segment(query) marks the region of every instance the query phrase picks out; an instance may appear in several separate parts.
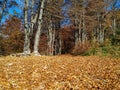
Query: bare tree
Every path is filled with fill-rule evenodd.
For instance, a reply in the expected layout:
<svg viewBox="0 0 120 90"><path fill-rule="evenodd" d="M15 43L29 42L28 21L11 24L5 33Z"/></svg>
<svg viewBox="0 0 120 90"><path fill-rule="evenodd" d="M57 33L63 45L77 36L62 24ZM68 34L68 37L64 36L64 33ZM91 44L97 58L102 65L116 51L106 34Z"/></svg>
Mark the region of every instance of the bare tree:
<svg viewBox="0 0 120 90"><path fill-rule="evenodd" d="M35 36L34 45L34 49L33 53L36 55L39 55L39 51L38 50L40 49L38 49L40 37L42 25L43 17L43 11L45 4L45 0L42 0L41 3L40 7L39 8L39 12L38 25L37 31Z"/></svg>
<svg viewBox="0 0 120 90"><path fill-rule="evenodd" d="M23 53L26 54L30 54L31 53L30 46L30 30L28 18L29 18L28 14L30 13L28 13L29 7L29 0L25 0L24 4L25 2L24 15L24 27L25 37L24 46Z"/></svg>

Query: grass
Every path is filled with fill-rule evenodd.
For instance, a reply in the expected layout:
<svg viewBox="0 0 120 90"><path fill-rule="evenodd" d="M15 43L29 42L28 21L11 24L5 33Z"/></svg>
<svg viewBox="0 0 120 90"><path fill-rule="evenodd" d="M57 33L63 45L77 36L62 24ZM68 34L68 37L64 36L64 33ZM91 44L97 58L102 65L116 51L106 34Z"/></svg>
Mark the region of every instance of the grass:
<svg viewBox="0 0 120 90"><path fill-rule="evenodd" d="M39 57L35 56L21 57L0 57L0 90L120 90L120 59L114 58L103 57L95 56L77 56L65 55L62 55L58 56L43 56Z"/></svg>

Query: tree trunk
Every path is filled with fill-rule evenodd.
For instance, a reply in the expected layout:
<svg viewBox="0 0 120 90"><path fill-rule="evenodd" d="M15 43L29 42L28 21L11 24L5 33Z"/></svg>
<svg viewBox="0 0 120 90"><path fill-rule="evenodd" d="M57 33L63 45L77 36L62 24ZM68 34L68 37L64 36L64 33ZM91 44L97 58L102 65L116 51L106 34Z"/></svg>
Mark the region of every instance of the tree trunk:
<svg viewBox="0 0 120 90"><path fill-rule="evenodd" d="M112 1L112 5L113 17L112 24L113 36L115 36L116 28L116 17L115 8L117 1L118 0L114 0Z"/></svg>
<svg viewBox="0 0 120 90"><path fill-rule="evenodd" d="M32 8L31 13L31 36L33 33L35 23L36 24L38 16L38 14L35 14L34 5L35 5L35 1L33 0L31 0L31 4Z"/></svg>
<svg viewBox="0 0 120 90"><path fill-rule="evenodd" d="M44 3L45 5L45 0L42 0L41 3L40 12L39 10L40 14L39 17L38 26L35 37L34 44L34 49L33 53L36 55L40 55L38 49L40 38L41 31L42 25L43 13Z"/></svg>
<svg viewBox="0 0 120 90"><path fill-rule="evenodd" d="M86 39L86 32L85 19L85 9L83 9L83 13L82 22L83 27L82 34L82 43L85 43Z"/></svg>
<svg viewBox="0 0 120 90"><path fill-rule="evenodd" d="M28 7L29 1L27 0L25 0L25 4L24 13L24 24L25 38L24 46L23 53L26 54L30 54L31 50L30 49L30 28L28 24Z"/></svg>
<svg viewBox="0 0 120 90"><path fill-rule="evenodd" d="M81 16L79 19L79 27L78 38L79 43L81 43Z"/></svg>
<svg viewBox="0 0 120 90"><path fill-rule="evenodd" d="M59 39L59 55L63 54L62 53L62 41L60 37Z"/></svg>
<svg viewBox="0 0 120 90"><path fill-rule="evenodd" d="M116 28L116 19L114 17L113 22L113 26L112 24L113 30L113 36L115 36Z"/></svg>
<svg viewBox="0 0 120 90"><path fill-rule="evenodd" d="M49 55L54 55L54 51L55 47L54 49L55 37L55 28L53 23L51 19L50 21L49 28L49 43L48 41L49 48L49 52L50 50ZM52 29L52 27L53 27L53 28Z"/></svg>
<svg viewBox="0 0 120 90"><path fill-rule="evenodd" d="M49 31L49 40L48 44L49 48L49 55L54 55L52 54L53 50L52 41L53 41L53 37L52 32L53 34L52 29L52 23L50 19L49 29L48 27Z"/></svg>

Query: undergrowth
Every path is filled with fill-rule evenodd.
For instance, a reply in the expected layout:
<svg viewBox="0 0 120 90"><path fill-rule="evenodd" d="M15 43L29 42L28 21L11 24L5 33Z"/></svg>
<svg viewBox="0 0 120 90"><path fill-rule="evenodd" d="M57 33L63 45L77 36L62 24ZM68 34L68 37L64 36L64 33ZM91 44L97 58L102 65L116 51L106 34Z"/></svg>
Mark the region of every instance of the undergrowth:
<svg viewBox="0 0 120 90"><path fill-rule="evenodd" d="M91 48L83 54L81 55L85 56L89 55L87 56L94 55L107 56L114 57L118 57L116 58L120 57L120 46L117 46L109 45L108 46L104 45L106 46L102 45L104 46L100 45L102 46L96 48L94 47Z"/></svg>

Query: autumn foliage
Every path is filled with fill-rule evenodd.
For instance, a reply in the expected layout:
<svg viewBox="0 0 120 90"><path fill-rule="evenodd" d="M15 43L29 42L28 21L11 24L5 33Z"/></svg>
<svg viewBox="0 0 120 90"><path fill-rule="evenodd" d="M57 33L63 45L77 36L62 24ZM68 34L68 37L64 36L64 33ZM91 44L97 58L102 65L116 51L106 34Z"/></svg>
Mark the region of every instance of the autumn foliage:
<svg viewBox="0 0 120 90"><path fill-rule="evenodd" d="M73 49L71 53L73 55L84 55L86 52L87 51L89 50L91 46L90 43L86 42L84 43L78 43Z"/></svg>
<svg viewBox="0 0 120 90"><path fill-rule="evenodd" d="M20 52L23 50L24 40L24 35L23 31L21 27L21 20L17 19L19 18L13 17L11 19L6 21L7 22L3 25L2 29L2 33L7 37L3 37L3 39L1 36L1 42L0 40L1 44L1 49L2 47L1 53L2 55L6 55L11 53Z"/></svg>
<svg viewBox="0 0 120 90"><path fill-rule="evenodd" d="M66 26L60 30L59 35L62 41L62 52L63 54L72 52L73 49L75 44L74 42L75 40L74 33L75 35L75 30L73 26Z"/></svg>

